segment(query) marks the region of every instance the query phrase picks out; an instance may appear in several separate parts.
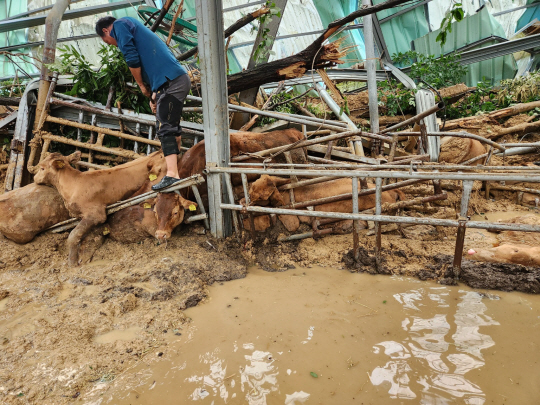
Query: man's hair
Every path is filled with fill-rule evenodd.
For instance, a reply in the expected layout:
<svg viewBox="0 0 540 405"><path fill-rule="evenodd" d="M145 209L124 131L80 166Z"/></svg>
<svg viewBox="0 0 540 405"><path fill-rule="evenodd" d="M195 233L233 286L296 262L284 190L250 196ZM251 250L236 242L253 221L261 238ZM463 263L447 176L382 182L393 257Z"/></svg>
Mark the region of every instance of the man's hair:
<svg viewBox="0 0 540 405"><path fill-rule="evenodd" d="M101 18L97 21L95 29L96 29L96 33L101 37L105 36L104 35L103 29L108 27L113 24L116 19L115 17L111 16L107 16Z"/></svg>

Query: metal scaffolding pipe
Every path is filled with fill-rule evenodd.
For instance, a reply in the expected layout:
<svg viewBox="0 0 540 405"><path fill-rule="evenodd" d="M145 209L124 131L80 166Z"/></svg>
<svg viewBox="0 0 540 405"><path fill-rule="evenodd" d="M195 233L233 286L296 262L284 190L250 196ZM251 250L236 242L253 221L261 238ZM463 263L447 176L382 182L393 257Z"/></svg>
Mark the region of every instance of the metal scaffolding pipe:
<svg viewBox="0 0 540 405"><path fill-rule="evenodd" d="M114 149L87 143L81 142L60 136L54 135L49 133L42 135L42 139L66 144L99 152L124 157L130 159L136 159L143 156L131 151Z"/></svg>
<svg viewBox="0 0 540 405"><path fill-rule="evenodd" d="M38 97L35 117L38 117L34 124L34 128L37 128L39 118L42 116L47 97L48 91L50 86L49 77L49 70L48 66L55 62L56 45L57 37L60 24L62 20L62 16L72 0L57 0L45 20L45 26L44 43L40 79L40 83L38 93ZM33 162L29 162L29 164L33 164Z"/></svg>
<svg viewBox="0 0 540 405"><path fill-rule="evenodd" d="M377 90L376 67L373 27L373 16L369 14L363 17L364 28L363 28L366 56L365 65L367 73L368 96L368 100L370 120L370 128L371 132L378 133L379 129L378 99ZM362 6L367 7L371 6L371 0L362 0Z"/></svg>
<svg viewBox="0 0 540 405"><path fill-rule="evenodd" d="M266 169L246 168L242 169L236 168L210 167L205 170L210 173L238 173L262 175L266 174L281 177L293 175L308 177L315 177L326 176L339 178L344 177L375 178L412 179L435 180L466 180L489 181L515 181L540 183L540 177L537 173L529 174L499 173L464 173L460 172L456 173L436 172L427 173L423 172L399 172L395 171L391 172L351 170L346 171L336 170L306 170L284 169ZM404 165L403 169L408 169L411 167ZM492 170L494 167L486 167L487 170ZM445 167L440 165L437 170ZM507 166L501 168L508 170ZM459 165L458 169L463 169Z"/></svg>
<svg viewBox="0 0 540 405"><path fill-rule="evenodd" d="M455 137L466 138L474 139L492 146L504 152L509 145L505 144L504 146L478 135L477 135L462 131L463 132L428 132L426 135L430 137L445 136ZM391 132L390 135L399 135L416 136L420 136L423 134L420 132Z"/></svg>
<svg viewBox="0 0 540 405"><path fill-rule="evenodd" d="M459 227L459 221L454 220L431 218L390 216L386 215L375 215L344 213L338 213L322 211L299 210L290 209L261 207L257 206L246 206L231 204L221 204L222 209L269 214L302 216L326 218L330 218L346 220L378 221L386 223L396 223L420 225L427 225L453 227ZM540 232L540 225L501 223L492 223L481 221L469 221L466 228L485 229L492 231L511 231L534 232Z"/></svg>
<svg viewBox="0 0 540 405"><path fill-rule="evenodd" d="M444 108L444 103L441 102L423 112L402 122L392 126L384 129L379 133L384 134L395 131L397 129L401 128L410 124L415 123L428 116ZM399 135L406 135L409 133L403 133Z"/></svg>
<svg viewBox="0 0 540 405"><path fill-rule="evenodd" d="M106 128L96 126L77 122L60 118L54 117L49 115L44 121L62 125L66 125L85 130L93 131L126 139L151 145L160 147L161 143L158 141L135 136L127 134L117 131Z"/></svg>

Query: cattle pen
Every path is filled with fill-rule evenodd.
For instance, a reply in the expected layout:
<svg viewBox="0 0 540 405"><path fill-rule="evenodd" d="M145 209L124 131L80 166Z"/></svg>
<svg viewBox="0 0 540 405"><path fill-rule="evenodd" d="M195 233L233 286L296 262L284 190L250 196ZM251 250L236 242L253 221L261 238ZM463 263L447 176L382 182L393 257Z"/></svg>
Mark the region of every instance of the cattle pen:
<svg viewBox="0 0 540 405"><path fill-rule="evenodd" d="M0 337L0 403L54 405L244 404L267 405L441 403L536 405L540 396L538 351L540 336L540 0L330 0L0 0ZM175 146L179 181L156 192L154 186L169 180L172 160L162 142L163 116L153 106L122 48L100 37L99 19L114 16L106 36L129 21L155 41L162 57L150 58L153 67L188 75L191 84L182 109L168 98L169 118L179 118Z"/></svg>

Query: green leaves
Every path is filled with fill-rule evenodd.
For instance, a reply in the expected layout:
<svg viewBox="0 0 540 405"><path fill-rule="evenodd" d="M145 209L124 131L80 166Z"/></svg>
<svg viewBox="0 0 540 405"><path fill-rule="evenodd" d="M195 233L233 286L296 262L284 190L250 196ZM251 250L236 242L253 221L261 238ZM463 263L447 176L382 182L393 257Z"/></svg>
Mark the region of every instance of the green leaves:
<svg viewBox="0 0 540 405"><path fill-rule="evenodd" d="M392 58L395 63L399 66L411 66L411 71L410 76L415 79L422 80L437 89L451 86L463 82L465 76L467 72L466 68L459 64L460 55L455 53L444 56L436 57L433 55L426 55L413 51L408 51L410 52L394 54Z"/></svg>
<svg viewBox="0 0 540 405"><path fill-rule="evenodd" d="M436 42L438 42L443 46L446 42L447 34L452 32L452 27L451 23L454 21L458 22L463 20L464 16L464 11L462 7L462 3L453 3L451 8L447 11L441 22L440 28L440 32L436 38Z"/></svg>
<svg viewBox="0 0 540 405"><path fill-rule="evenodd" d="M314 372L310 372L310 375L314 378L318 378L318 375Z"/></svg>
<svg viewBox="0 0 540 405"><path fill-rule="evenodd" d="M273 16L281 17L281 9L277 7L275 3L268 0L265 4L265 7L269 8L270 13L259 16L257 19L259 22L259 30L263 29L260 35L262 39L257 47L253 53L253 58L257 63L267 57L267 56L275 54L271 49L274 41L274 37L269 35L270 29L263 26L271 21ZM253 33L257 27L254 24L250 32Z"/></svg>
<svg viewBox="0 0 540 405"><path fill-rule="evenodd" d="M73 87L67 94L81 97L91 101L106 104L110 87L115 86L115 97L113 104L120 102L124 108L132 109L139 113L151 113L148 102L137 86L133 87L128 85L129 82L135 82L123 56L117 47L103 45L97 53L101 58L102 66L96 71L84 56L73 46L68 46L61 48L62 54L53 68L63 74L74 74Z"/></svg>

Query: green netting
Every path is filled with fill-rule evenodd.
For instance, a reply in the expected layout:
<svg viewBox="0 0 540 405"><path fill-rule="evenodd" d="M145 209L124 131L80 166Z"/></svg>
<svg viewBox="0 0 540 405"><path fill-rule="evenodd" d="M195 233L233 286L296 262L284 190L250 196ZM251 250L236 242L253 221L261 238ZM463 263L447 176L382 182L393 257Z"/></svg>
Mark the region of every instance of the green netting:
<svg viewBox="0 0 540 405"><path fill-rule="evenodd" d="M528 24L535 19L538 19L540 22L540 2L537 0L528 0L526 4L539 3L538 5L533 7L527 8L523 14L518 21L515 31L516 32L520 30Z"/></svg>
<svg viewBox="0 0 540 405"><path fill-rule="evenodd" d="M422 54L438 56L452 52L457 49L474 43L482 39L492 36L496 36L505 37L504 29L488 11L485 7L479 12L473 15L465 17L461 22L452 24L452 32L448 34L447 40L443 48L436 40L439 30L435 31L415 40L414 45L415 50ZM465 81L467 85L474 86L484 78L490 81L493 86L505 79L513 78L517 70L517 66L512 55L504 56L469 65ZM476 48L485 47L498 42L490 41L480 45Z"/></svg>
<svg viewBox="0 0 540 405"><path fill-rule="evenodd" d="M324 28L326 28L331 22L344 17L357 10L357 0L335 0L331 1L325 0L313 0L321 19ZM360 62L365 59L365 49L362 31L359 29L347 30L330 38L331 41L345 37L346 39L343 43L342 47L353 45L357 46L353 52L349 53L346 59L348 62L340 66L345 68Z"/></svg>
<svg viewBox="0 0 540 405"><path fill-rule="evenodd" d="M0 76L2 77L15 75L16 70L23 70L30 74L39 71L36 67L30 63L25 62L23 59L13 57L13 60L19 65L19 69L6 55L0 55ZM27 11L27 5L26 1L14 0L0 0L0 19L4 19ZM27 42L26 32L25 28L20 30L18 30L0 34L0 47L25 43ZM13 52L15 53L29 53L29 49L20 49ZM23 76L25 75L19 71L19 76Z"/></svg>
<svg viewBox="0 0 540 405"><path fill-rule="evenodd" d="M390 56L396 53L405 52L411 50L412 41L429 33L429 29L424 7L418 7L412 10L381 24L381 28ZM410 4L403 6L381 11L377 15L379 21L404 9L410 7ZM374 0L372 4L379 4L386 0Z"/></svg>

